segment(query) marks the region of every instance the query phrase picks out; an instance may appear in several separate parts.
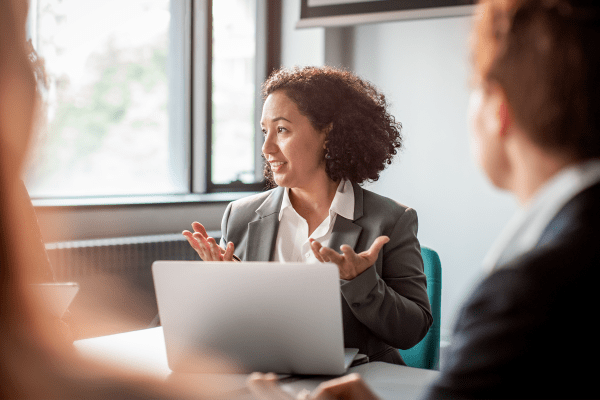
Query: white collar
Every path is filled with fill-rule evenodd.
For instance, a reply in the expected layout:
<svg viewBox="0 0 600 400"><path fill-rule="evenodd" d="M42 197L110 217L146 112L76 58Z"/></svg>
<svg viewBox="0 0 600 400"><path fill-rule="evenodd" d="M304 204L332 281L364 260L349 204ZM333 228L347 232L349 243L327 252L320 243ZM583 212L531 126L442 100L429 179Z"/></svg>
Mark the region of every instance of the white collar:
<svg viewBox="0 0 600 400"><path fill-rule="evenodd" d="M354 204L355 206L354 191L351 182L344 179L339 184L329 210L329 215L337 214L347 219L352 220L354 219ZM284 196L279 214L279 220L280 222L285 209L292 206L289 196L289 188L285 188Z"/></svg>
<svg viewBox="0 0 600 400"><path fill-rule="evenodd" d="M600 181L600 160L593 159L564 168L546 183L538 191L530 202L513 216L484 259L484 268L489 271L504 265L534 248L546 227L561 209L576 195L591 186Z"/></svg>

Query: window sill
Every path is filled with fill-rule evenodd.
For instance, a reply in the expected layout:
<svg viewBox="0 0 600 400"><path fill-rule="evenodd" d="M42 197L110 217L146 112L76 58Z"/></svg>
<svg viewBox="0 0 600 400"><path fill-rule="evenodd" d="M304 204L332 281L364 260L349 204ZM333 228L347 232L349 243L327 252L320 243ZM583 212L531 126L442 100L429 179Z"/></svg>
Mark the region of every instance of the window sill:
<svg viewBox="0 0 600 400"><path fill-rule="evenodd" d="M257 193L259 192L221 192L219 193L197 194L150 195L130 196L76 197L68 198L54 198L32 199L32 203L36 209L61 208L95 208L131 206L142 206L146 205L150 206L165 205L171 206L180 204L184 205L197 204L207 204L228 203Z"/></svg>
<svg viewBox="0 0 600 400"><path fill-rule="evenodd" d="M223 213L229 202L251 195L257 192L223 192L221 193L154 196L137 196L55 199L37 199L33 200L43 239L46 243L64 241L71 241L133 236L157 235L179 233L185 229L190 229L193 221L201 222L207 230L220 230Z"/></svg>

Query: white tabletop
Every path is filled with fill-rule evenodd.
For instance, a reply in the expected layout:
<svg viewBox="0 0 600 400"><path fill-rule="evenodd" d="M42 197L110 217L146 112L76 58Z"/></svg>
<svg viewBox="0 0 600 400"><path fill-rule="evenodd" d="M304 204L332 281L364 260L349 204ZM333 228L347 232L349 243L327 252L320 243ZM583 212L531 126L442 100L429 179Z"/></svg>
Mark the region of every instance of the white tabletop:
<svg viewBox="0 0 600 400"><path fill-rule="evenodd" d="M191 379L209 382L212 387L221 386L229 391L239 392L239 398L249 398L244 388L247 375L237 374L174 374L168 366L162 327L154 328L82 340L76 341L75 346L83 356L107 363L115 366L128 368L155 376L161 379ZM359 372L375 393L383 399L417 399L428 384L437 377L438 372L434 371L395 365L379 362L373 362L348 369L348 373ZM304 379L289 383L281 384L282 388L291 394L295 394L304 389L312 390L327 377Z"/></svg>

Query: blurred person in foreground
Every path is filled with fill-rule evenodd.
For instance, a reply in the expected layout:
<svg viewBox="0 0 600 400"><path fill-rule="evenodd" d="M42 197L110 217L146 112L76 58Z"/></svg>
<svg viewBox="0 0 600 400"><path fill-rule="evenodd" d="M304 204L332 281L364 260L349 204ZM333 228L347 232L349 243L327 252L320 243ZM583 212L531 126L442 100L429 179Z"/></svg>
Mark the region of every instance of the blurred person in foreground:
<svg viewBox="0 0 600 400"><path fill-rule="evenodd" d="M472 149L482 168L495 186L510 191L522 206L484 260L489 273L474 290L458 315L450 351L446 357L439 377L425 395L429 398L597 398L597 364L600 354L596 332L591 323L595 318L600 301L597 293L600 276L600 6L597 1L557 0L482 0L478 6L473 36L473 86L469 113L472 126ZM319 396L349 399L376 398L357 374L325 383L318 391ZM280 394L272 377L255 375L249 385L264 398Z"/></svg>
<svg viewBox="0 0 600 400"><path fill-rule="evenodd" d="M31 208L28 197L23 195L22 175L37 105L36 83L25 42L25 26L28 2L23 0L1 0L0 5L0 322L0 398L65 399L75 398L100 399L171 398L215 398L211 387L173 386L144 375L101 365L81 358L53 316L43 306L28 288L30 283L51 279L46 270L40 271L40 262L44 262L44 253L39 251L39 238L36 232L31 232ZM213 364L217 360L197 360Z"/></svg>

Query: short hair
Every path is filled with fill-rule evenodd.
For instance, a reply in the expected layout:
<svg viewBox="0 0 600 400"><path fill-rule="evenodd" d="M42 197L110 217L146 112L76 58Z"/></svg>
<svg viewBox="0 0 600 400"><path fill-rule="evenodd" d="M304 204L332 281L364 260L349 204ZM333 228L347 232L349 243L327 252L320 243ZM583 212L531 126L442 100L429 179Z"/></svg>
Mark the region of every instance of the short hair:
<svg viewBox="0 0 600 400"><path fill-rule="evenodd" d="M272 73L262 86L263 99L275 92L282 91L296 104L300 113L308 118L314 128L320 131L331 125L332 127L327 136L326 163L326 172L331 180L347 179L352 182L377 181L380 173L391 163L402 143L401 130L402 126L387 110L388 105L385 96L370 83L347 71L330 67L296 67L291 69L283 68ZM270 183L274 184L270 167L266 162L265 167L265 176Z"/></svg>
<svg viewBox="0 0 600 400"><path fill-rule="evenodd" d="M578 159L600 157L600 47L600 7L597 0L480 0L473 40L474 68L485 82L494 82L500 85L504 91L515 119L524 129L532 141L546 150L570 154Z"/></svg>

